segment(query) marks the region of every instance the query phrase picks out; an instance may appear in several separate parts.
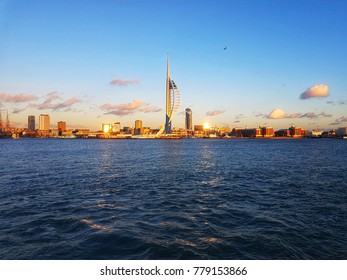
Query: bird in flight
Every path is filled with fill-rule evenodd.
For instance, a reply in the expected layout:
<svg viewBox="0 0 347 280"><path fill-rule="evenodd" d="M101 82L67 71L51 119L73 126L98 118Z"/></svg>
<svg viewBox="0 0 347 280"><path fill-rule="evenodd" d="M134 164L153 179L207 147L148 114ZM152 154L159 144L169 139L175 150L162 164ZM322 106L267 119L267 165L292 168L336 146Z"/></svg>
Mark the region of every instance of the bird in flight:
<svg viewBox="0 0 347 280"><path fill-rule="evenodd" d="M228 47L224 47L224 52L227 48Z"/></svg>

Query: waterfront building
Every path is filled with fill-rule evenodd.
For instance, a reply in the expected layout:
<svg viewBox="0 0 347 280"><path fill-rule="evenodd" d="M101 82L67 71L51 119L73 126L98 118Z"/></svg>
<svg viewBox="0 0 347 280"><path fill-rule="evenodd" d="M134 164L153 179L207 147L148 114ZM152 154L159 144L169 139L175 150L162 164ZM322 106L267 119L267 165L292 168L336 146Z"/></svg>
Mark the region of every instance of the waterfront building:
<svg viewBox="0 0 347 280"><path fill-rule="evenodd" d="M301 133L302 129L299 127L292 126L289 128L290 136L293 137L301 137L302 135L302 131Z"/></svg>
<svg viewBox="0 0 347 280"><path fill-rule="evenodd" d="M160 135L164 132L165 129L165 134L171 134L172 128L172 120L179 108L180 102L180 93L174 81L171 79L170 72L169 56L167 56L167 67L166 88L166 114L165 127L163 125L157 134Z"/></svg>
<svg viewBox="0 0 347 280"><path fill-rule="evenodd" d="M281 129L275 132L275 137L290 137L290 133L289 129Z"/></svg>
<svg viewBox="0 0 347 280"><path fill-rule="evenodd" d="M273 137L274 135L274 129L271 127L262 127L261 130L262 136L266 138L269 137Z"/></svg>
<svg viewBox="0 0 347 280"><path fill-rule="evenodd" d="M62 135L59 135L59 130L57 129L51 129L50 134L51 135L46 135L52 137L57 137Z"/></svg>
<svg viewBox="0 0 347 280"><path fill-rule="evenodd" d="M262 137L262 132L260 128L247 128L242 131L242 136L245 137Z"/></svg>
<svg viewBox="0 0 347 280"><path fill-rule="evenodd" d="M59 136L62 136L63 131L67 130L66 129L66 122L62 121L60 121L57 123L58 131Z"/></svg>
<svg viewBox="0 0 347 280"><path fill-rule="evenodd" d="M129 135L134 135L134 128L130 127L123 127L123 130L124 134Z"/></svg>
<svg viewBox="0 0 347 280"><path fill-rule="evenodd" d="M231 130L229 127L223 127L221 128L216 128L217 135L221 137L225 136L229 134L230 134Z"/></svg>
<svg viewBox="0 0 347 280"><path fill-rule="evenodd" d="M243 133L242 134L243 130L244 129L237 127L235 128L233 128L230 135L234 137L242 137Z"/></svg>
<svg viewBox="0 0 347 280"><path fill-rule="evenodd" d="M88 129L78 129L75 134L77 136L75 137L82 138L88 138L90 133L90 130Z"/></svg>
<svg viewBox="0 0 347 280"><path fill-rule="evenodd" d="M336 132L336 136L341 137L346 136L347 134L347 127L340 127L342 128L338 128Z"/></svg>
<svg viewBox="0 0 347 280"><path fill-rule="evenodd" d="M185 113L185 125L186 130L192 131L191 130L193 129L192 120L192 110L190 108L186 108Z"/></svg>
<svg viewBox="0 0 347 280"><path fill-rule="evenodd" d="M120 122L115 122L112 128L112 132L115 133L119 133L121 129L121 125Z"/></svg>
<svg viewBox="0 0 347 280"><path fill-rule="evenodd" d="M194 131L197 132L203 132L204 130L204 125L194 125Z"/></svg>
<svg viewBox="0 0 347 280"><path fill-rule="evenodd" d="M46 114L41 114L39 117L39 130L44 131L49 131L50 129L50 116Z"/></svg>
<svg viewBox="0 0 347 280"><path fill-rule="evenodd" d="M144 127L143 130L143 134L149 135L150 133L151 135L151 131L150 127Z"/></svg>
<svg viewBox="0 0 347 280"><path fill-rule="evenodd" d="M140 120L136 120L135 123L135 129L141 129L142 127L142 121Z"/></svg>
<svg viewBox="0 0 347 280"><path fill-rule="evenodd" d="M142 126L142 121L140 120L136 120L135 123L135 127L134 134L137 135L142 135L144 134L144 130Z"/></svg>
<svg viewBox="0 0 347 280"><path fill-rule="evenodd" d="M112 126L108 123L103 123L102 126L102 132L105 133L110 133L111 127Z"/></svg>
<svg viewBox="0 0 347 280"><path fill-rule="evenodd" d="M324 131L322 130L317 129L315 130L309 131L306 136L312 138L322 138L323 134Z"/></svg>
<svg viewBox="0 0 347 280"><path fill-rule="evenodd" d="M204 136L204 125L194 125L194 137L195 137L199 138Z"/></svg>
<svg viewBox="0 0 347 280"><path fill-rule="evenodd" d="M28 131L30 132L34 132L35 130L35 116L31 115L29 116L28 117Z"/></svg>

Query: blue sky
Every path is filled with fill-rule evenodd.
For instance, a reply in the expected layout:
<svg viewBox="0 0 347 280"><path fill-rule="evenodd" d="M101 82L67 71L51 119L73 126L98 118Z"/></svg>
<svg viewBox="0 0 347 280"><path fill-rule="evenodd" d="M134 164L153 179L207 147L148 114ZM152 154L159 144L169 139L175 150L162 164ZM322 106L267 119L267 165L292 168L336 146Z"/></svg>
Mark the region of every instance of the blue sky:
<svg viewBox="0 0 347 280"><path fill-rule="evenodd" d="M120 121L122 126L133 126L136 119L143 119L143 125L157 128L165 122L165 92L166 54L170 53L171 75L181 92L181 113L187 107L192 108L194 125L207 122L211 125L235 127L255 127L268 124L276 129L286 128L292 124L309 129L331 129L347 125L347 1L231 1L134 1L130 0L72 1L8 1L0 0L0 104L3 115L8 109L12 123L25 127L28 115L50 114L53 127L60 120L66 121L69 128L86 127L99 130L102 123ZM328 91L318 98L314 92L316 84L327 86ZM182 113L173 118L174 127L184 127L184 117ZM300 99L300 95L312 86L310 98Z"/></svg>

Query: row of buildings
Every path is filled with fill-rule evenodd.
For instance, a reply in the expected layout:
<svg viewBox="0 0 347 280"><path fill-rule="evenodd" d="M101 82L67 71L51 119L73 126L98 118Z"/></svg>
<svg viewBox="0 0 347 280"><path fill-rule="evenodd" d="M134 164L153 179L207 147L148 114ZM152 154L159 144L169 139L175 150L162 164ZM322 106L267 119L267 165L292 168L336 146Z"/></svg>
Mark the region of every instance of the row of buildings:
<svg viewBox="0 0 347 280"><path fill-rule="evenodd" d="M38 128L36 128L36 120L34 115L28 116L28 126L24 129L20 129L12 128L9 123L8 114L5 121L2 121L0 114L0 131L3 135L10 135L14 137L43 137L72 138L165 138L167 137L159 134L161 128L155 129L148 127L144 127L142 120L136 120L133 127L121 127L121 122L109 123L103 123L100 131L91 131L88 129L67 129L67 125L65 121L58 121L56 128L51 128L50 116L47 114L41 114L38 119ZM292 126L287 129L281 129L276 131L271 127L246 128L236 127L231 129L227 127L220 128L216 127L209 127L205 125L193 125L193 116L191 108L185 109L185 129L171 128L171 137L178 138L188 137L197 138L263 138L282 137L301 138L308 137L312 138L337 137L343 137L347 136L347 127L342 127L332 131L315 130L309 131L296 126Z"/></svg>
<svg viewBox="0 0 347 280"><path fill-rule="evenodd" d="M220 128L216 127L208 127L205 125L193 125L192 110L189 108L186 109L185 129L171 128L171 135L175 137L212 138L260 138L283 137L299 138L308 137L314 138L329 137L342 137L347 135L347 128L341 128L326 132L322 130L315 130L309 131L296 126L292 126L287 129L281 129L276 131L271 127L266 126L255 128L246 128L236 127L231 129L227 127ZM144 127L142 120L136 120L133 127L122 127L120 122L102 124L101 130L93 132L88 129L67 129L66 122L62 121L57 122L57 128L50 129L50 116L42 113L39 118L38 130L36 127L35 116L28 116L28 128L22 131L21 136L32 137L51 137L74 138L153 138L158 137L162 138L158 133L160 129L153 129L149 127Z"/></svg>

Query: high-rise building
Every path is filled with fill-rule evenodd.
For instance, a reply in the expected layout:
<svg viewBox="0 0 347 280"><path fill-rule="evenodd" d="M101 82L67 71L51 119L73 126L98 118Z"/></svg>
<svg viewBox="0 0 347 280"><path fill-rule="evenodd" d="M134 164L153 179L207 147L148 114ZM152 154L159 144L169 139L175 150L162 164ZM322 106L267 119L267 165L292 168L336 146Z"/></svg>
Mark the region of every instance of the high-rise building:
<svg viewBox="0 0 347 280"><path fill-rule="evenodd" d="M46 114L41 114L39 117L39 130L45 131L49 131L50 129L50 116Z"/></svg>
<svg viewBox="0 0 347 280"><path fill-rule="evenodd" d="M60 121L57 123L58 131L59 136L61 136L63 131L66 131L66 122L62 121Z"/></svg>
<svg viewBox="0 0 347 280"><path fill-rule="evenodd" d="M191 130L193 129L192 120L192 110L190 108L186 108L185 115L185 120L186 130Z"/></svg>
<svg viewBox="0 0 347 280"><path fill-rule="evenodd" d="M120 122L115 122L112 128L112 132L117 133L119 133L121 129L121 127Z"/></svg>
<svg viewBox="0 0 347 280"><path fill-rule="evenodd" d="M165 128L163 125L157 134L158 135L162 134L165 130L165 134L171 134L172 126L172 120L174 116L177 112L180 104L180 94L178 89L174 81L171 79L170 72L169 55L167 58L167 67L166 88L166 113Z"/></svg>
<svg viewBox="0 0 347 280"><path fill-rule="evenodd" d="M142 121L140 120L136 120L135 123L135 127L134 134L137 135L142 135L144 132L144 130L142 126Z"/></svg>
<svg viewBox="0 0 347 280"><path fill-rule="evenodd" d="M111 125L108 123L103 123L102 126L102 131L105 133L109 133L111 129Z"/></svg>
<svg viewBox="0 0 347 280"><path fill-rule="evenodd" d="M31 115L29 116L28 117L28 131L33 132L35 131L35 116Z"/></svg>
<svg viewBox="0 0 347 280"><path fill-rule="evenodd" d="M135 129L141 129L142 127L142 121L140 120L136 120L135 123Z"/></svg>

